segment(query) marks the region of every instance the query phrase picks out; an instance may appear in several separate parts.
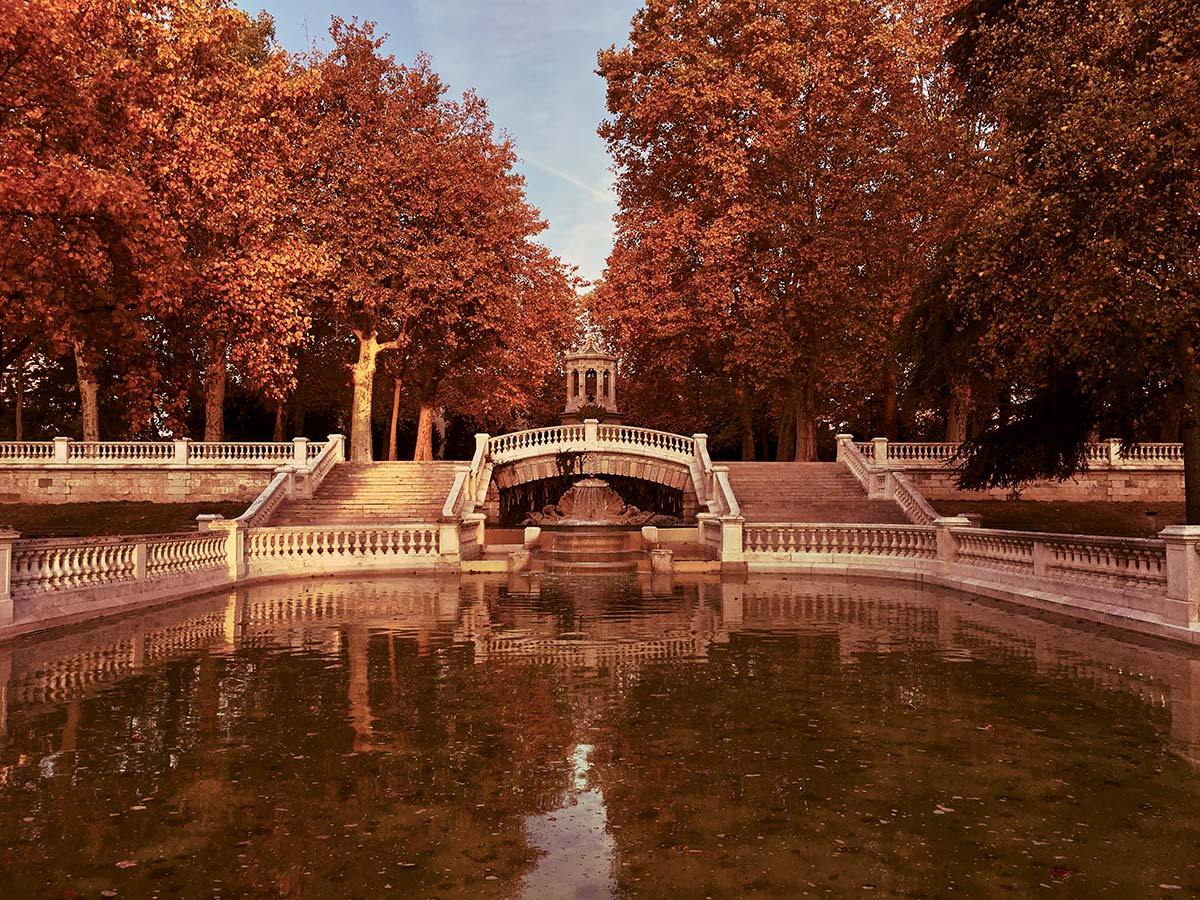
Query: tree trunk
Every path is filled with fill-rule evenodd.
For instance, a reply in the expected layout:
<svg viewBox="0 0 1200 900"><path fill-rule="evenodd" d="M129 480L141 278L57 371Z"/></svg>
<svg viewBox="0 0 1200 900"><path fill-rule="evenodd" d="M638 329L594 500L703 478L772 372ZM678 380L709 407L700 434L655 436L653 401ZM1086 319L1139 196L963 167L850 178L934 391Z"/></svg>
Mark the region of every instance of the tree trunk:
<svg viewBox="0 0 1200 900"><path fill-rule="evenodd" d="M752 461L756 460L755 451L755 438L750 410L743 394L739 391L737 395L737 415L738 413L741 439L741 449L740 456L742 461Z"/></svg>
<svg viewBox="0 0 1200 900"><path fill-rule="evenodd" d="M882 435L892 441L899 439L898 415L897 378L895 367L889 364L885 368L881 394L882 404L881 414L882 418L881 427Z"/></svg>
<svg viewBox="0 0 1200 900"><path fill-rule="evenodd" d="M353 390L350 448L350 459L354 462L368 462L373 460L373 441L371 432L373 387L378 349L377 335L374 331L365 335L359 334L359 354L357 362L352 366Z"/></svg>
<svg viewBox="0 0 1200 900"><path fill-rule="evenodd" d="M424 461L433 459L432 447L433 419L434 408L432 402L424 400L420 404L417 436L413 460Z"/></svg>
<svg viewBox="0 0 1200 900"><path fill-rule="evenodd" d="M394 461L398 459L397 437L398 433L398 424L402 383L401 378L394 378L393 383L393 392L389 434L388 461Z"/></svg>
<svg viewBox="0 0 1200 900"><path fill-rule="evenodd" d="M789 461L793 459L795 448L795 436L794 405L789 402L784 402L780 420L778 424L777 433L776 461Z"/></svg>
<svg viewBox="0 0 1200 900"><path fill-rule="evenodd" d="M1196 349L1190 333L1184 330L1178 339L1180 358L1182 391L1181 402L1181 423L1184 464L1186 525L1200 525L1200 374L1197 370Z"/></svg>
<svg viewBox="0 0 1200 900"><path fill-rule="evenodd" d="M77 380L80 397L80 407L82 423L82 437L84 441L100 441L98 398L98 379L93 364L88 360L82 343L77 341L74 344L74 353L77 371Z"/></svg>
<svg viewBox="0 0 1200 900"><path fill-rule="evenodd" d="M814 461L817 459L816 444L816 421L814 388L811 382L806 381L798 390L794 399L795 425L794 462Z"/></svg>
<svg viewBox="0 0 1200 900"><path fill-rule="evenodd" d="M970 385L957 383L952 385L947 414L945 437L946 442L961 443L966 440L971 398Z"/></svg>
<svg viewBox="0 0 1200 900"><path fill-rule="evenodd" d="M23 440L23 416L24 394L24 358L17 359L15 374L15 440L19 442Z"/></svg>
<svg viewBox="0 0 1200 900"><path fill-rule="evenodd" d="M1162 418L1160 423L1159 442L1175 442L1180 440L1180 404L1178 395L1169 394L1162 398Z"/></svg>
<svg viewBox="0 0 1200 900"><path fill-rule="evenodd" d="M227 368L223 353L207 367L204 380L205 394L205 419L204 442L220 442L224 440L224 406L227 376Z"/></svg>
<svg viewBox="0 0 1200 900"><path fill-rule="evenodd" d="M434 413L433 422L433 427L436 438L438 442L435 454L435 458L440 460L445 458L446 440L446 434L447 428L444 408L438 407Z"/></svg>
<svg viewBox="0 0 1200 900"><path fill-rule="evenodd" d="M273 432L273 439L276 443L285 441L285 415L286 405L284 401L278 401L276 405L275 414L275 420Z"/></svg>

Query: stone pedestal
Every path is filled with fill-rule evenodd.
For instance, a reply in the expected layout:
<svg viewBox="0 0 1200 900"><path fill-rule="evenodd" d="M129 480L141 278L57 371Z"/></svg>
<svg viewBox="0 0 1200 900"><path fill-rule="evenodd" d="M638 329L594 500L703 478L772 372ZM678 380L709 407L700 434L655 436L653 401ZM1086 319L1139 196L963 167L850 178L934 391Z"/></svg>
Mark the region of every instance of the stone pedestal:
<svg viewBox="0 0 1200 900"><path fill-rule="evenodd" d="M13 624L14 612L11 579L13 544L20 534L15 531L0 528L0 627Z"/></svg>
<svg viewBox="0 0 1200 900"><path fill-rule="evenodd" d="M1159 533L1166 544L1167 598L1166 619L1175 625L1191 628L1199 624L1198 608L1200 598L1200 526L1167 526Z"/></svg>

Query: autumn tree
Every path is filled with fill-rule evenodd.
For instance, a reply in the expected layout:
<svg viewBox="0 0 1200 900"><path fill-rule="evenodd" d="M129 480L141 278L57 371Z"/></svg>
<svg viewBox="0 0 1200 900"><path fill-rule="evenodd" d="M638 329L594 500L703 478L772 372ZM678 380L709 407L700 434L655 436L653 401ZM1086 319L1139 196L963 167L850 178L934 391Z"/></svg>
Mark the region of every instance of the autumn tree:
<svg viewBox="0 0 1200 900"><path fill-rule="evenodd" d="M158 51L171 52L157 4L99 3L82 5L58 0L5 1L0 21L0 293L4 326L9 332L32 329L52 350L74 355L86 440L99 438L98 372L104 353L121 352L143 359L148 357L147 321L177 301L173 275L178 248L146 182L139 174L137 161L154 155L158 122L152 68ZM153 373L145 369L127 374L125 389L144 398Z"/></svg>
<svg viewBox="0 0 1200 900"><path fill-rule="evenodd" d="M291 381L297 348L307 329L305 278L319 271L321 252L309 242L295 215L295 147L301 138L298 106L312 81L273 42L273 23L264 13L255 20L221 0L194 0L178 9L171 20L175 57L156 82L165 117L172 123L163 143L168 147L148 161L147 179L182 244L183 265L179 281L184 300L177 313L161 322L167 337L185 335L194 347L205 393L205 441L223 441L225 382L231 367L273 403L280 402Z"/></svg>
<svg viewBox="0 0 1200 900"><path fill-rule="evenodd" d="M380 353L402 354L409 362L396 375L410 378L421 409L416 458L430 456L432 413L444 382L504 343L536 349L539 328L553 335L555 321L569 315L570 283L559 262L532 241L544 225L525 200L511 142L496 138L483 101L471 93L452 103L425 56L407 67L382 54L372 27L335 20L331 32L334 48L318 65L322 85L310 111L313 132L305 175L309 229L327 248L333 264L328 290L334 317L355 336L359 348L352 372L354 395L351 421L351 456L358 461L372 458L371 417L374 381ZM535 369L552 361L531 354L527 364Z"/></svg>
<svg viewBox="0 0 1200 900"><path fill-rule="evenodd" d="M982 0L965 5L957 18L965 30L952 55L967 88L967 110L989 117L986 168L997 186L993 197L963 235L952 294L962 320L980 326L975 357L984 364L1002 360L1018 386L1018 403L968 444L964 486L1011 485L1037 477L1065 477L1081 466L1084 444L1098 427L1133 442L1170 392L1181 396L1188 523L1200 524L1200 375L1197 370L1200 300L1197 290L1200 223L1200 84L1200 8L1185 0L1045 0L1035 3Z"/></svg>
<svg viewBox="0 0 1200 900"><path fill-rule="evenodd" d="M911 203L915 173L932 170L924 137L928 116L922 92L932 81L927 68L940 49L941 23L933 4L819 1L764 3L753 0L652 0L635 17L628 47L601 52L599 71L607 79L610 119L600 127L616 163L620 199L616 243L608 268L608 324L618 337L623 353L657 358L662 372L702 371L721 383L742 424L744 454L753 451L752 410L766 400L793 424L789 442L796 460L815 459L817 423L847 376L891 379L885 367L873 365L913 281L911 270L931 253L921 233L928 219Z"/></svg>

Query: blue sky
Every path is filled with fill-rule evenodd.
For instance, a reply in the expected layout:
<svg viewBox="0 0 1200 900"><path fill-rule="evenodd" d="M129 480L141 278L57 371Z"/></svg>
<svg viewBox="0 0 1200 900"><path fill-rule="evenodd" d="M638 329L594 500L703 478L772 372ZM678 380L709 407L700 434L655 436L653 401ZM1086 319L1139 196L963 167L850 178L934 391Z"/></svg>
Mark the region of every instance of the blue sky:
<svg viewBox="0 0 1200 900"><path fill-rule="evenodd" d="M434 68L456 94L473 87L488 103L493 121L514 138L530 199L550 225L540 238L588 281L600 276L612 242L612 215L616 209L609 159L595 129L605 114L605 82L594 73L597 50L627 41L630 19L640 4L637 0L412 0L385 3L378 0L243 0L238 4L253 13L262 7L275 17L277 38L285 48L298 52L313 42L328 48L327 28L331 15L378 22L378 32L389 34L385 48L400 62L411 62L421 50L432 55Z"/></svg>

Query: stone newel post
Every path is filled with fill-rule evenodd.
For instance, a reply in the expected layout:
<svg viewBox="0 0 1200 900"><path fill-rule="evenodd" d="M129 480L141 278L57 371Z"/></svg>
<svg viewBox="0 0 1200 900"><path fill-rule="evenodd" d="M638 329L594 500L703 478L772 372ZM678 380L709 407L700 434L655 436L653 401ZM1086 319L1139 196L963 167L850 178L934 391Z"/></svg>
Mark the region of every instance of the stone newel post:
<svg viewBox="0 0 1200 900"><path fill-rule="evenodd" d="M1190 628L1200 624L1198 609L1200 602L1200 532L1200 526L1179 525L1166 527L1159 532L1166 544L1167 596L1164 616L1171 624Z"/></svg>
<svg viewBox="0 0 1200 900"><path fill-rule="evenodd" d="M957 528L971 527L972 523L968 518L961 516L949 516L936 518L933 523L936 529L937 555L944 573L948 573L953 563L957 561L958 555L958 541L950 529Z"/></svg>
<svg viewBox="0 0 1200 900"><path fill-rule="evenodd" d="M11 575L13 551L13 544L20 535L16 531L0 528L0 627L12 624L14 619L14 610L12 594L12 580Z"/></svg>
<svg viewBox="0 0 1200 900"><path fill-rule="evenodd" d="M877 437L872 439L874 452L874 463L878 466L885 466L887 463L887 452L888 438Z"/></svg>
<svg viewBox="0 0 1200 900"><path fill-rule="evenodd" d="M837 451L836 459L840 462L843 461L848 452L847 445L853 441L853 434L841 433L835 436Z"/></svg>
<svg viewBox="0 0 1200 900"><path fill-rule="evenodd" d="M598 430L599 420L593 419L584 419L584 438L585 444L589 447L594 447L598 445L599 441Z"/></svg>
<svg viewBox="0 0 1200 900"><path fill-rule="evenodd" d="M180 466L184 466L188 465L189 459L189 446L191 442L191 438L174 439L173 446L173 465Z"/></svg>
<svg viewBox="0 0 1200 900"><path fill-rule="evenodd" d="M70 461L72 439L68 437L56 437L53 439L54 447L54 453L53 462L56 464L66 464Z"/></svg>
<svg viewBox="0 0 1200 900"><path fill-rule="evenodd" d="M345 436L340 434L331 434L326 437L329 442L335 444L334 454L337 462L345 462Z"/></svg>
<svg viewBox="0 0 1200 900"><path fill-rule="evenodd" d="M297 437L293 439L293 462L295 466L302 468L308 468L308 446L309 440L305 437Z"/></svg>

